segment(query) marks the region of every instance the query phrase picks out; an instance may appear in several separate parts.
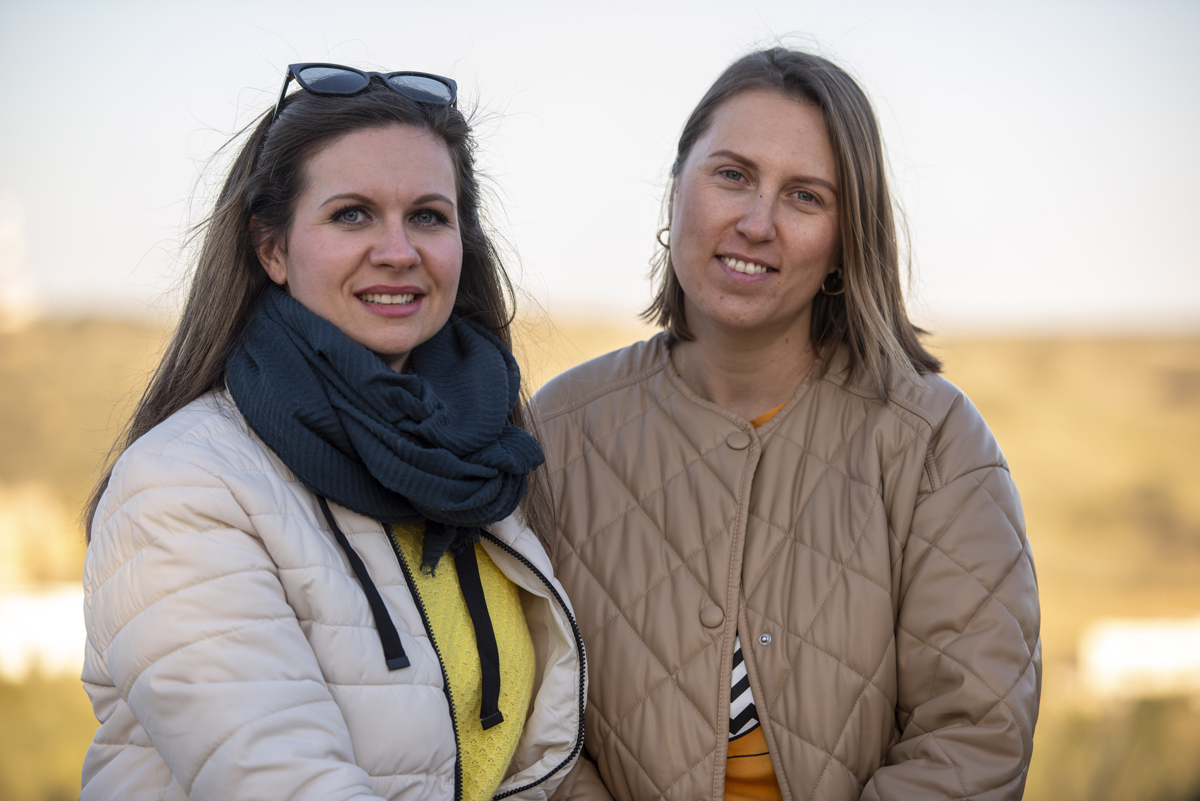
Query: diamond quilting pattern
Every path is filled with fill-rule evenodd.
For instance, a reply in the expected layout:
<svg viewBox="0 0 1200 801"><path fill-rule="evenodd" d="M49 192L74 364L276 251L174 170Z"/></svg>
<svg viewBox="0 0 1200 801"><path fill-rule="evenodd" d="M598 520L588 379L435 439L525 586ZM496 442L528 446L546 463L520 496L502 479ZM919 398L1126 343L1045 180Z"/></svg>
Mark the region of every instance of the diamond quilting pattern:
<svg viewBox="0 0 1200 801"><path fill-rule="evenodd" d="M995 587L1010 570L1014 555L1023 552L1023 540L988 490L988 484L995 485L1001 480L999 468L989 467L955 479L942 488L934 509L928 511L923 503L917 507L914 527L921 531L929 530L935 533L928 541L944 553L952 553L954 561L989 590ZM980 527L996 534L985 539L974 535ZM957 522L965 518L970 524L965 526ZM918 534L924 540L927 535Z"/></svg>
<svg viewBox="0 0 1200 801"><path fill-rule="evenodd" d="M685 624L699 622L698 611L711 603L711 599L694 581L680 571L672 578L653 587L627 610L624 616L639 634L646 647L670 674L674 674L695 655L699 647L707 647L708 643L717 639L718 634L697 638L694 626ZM688 615L691 620L681 620L688 612L684 610L697 610Z"/></svg>
<svg viewBox="0 0 1200 801"><path fill-rule="evenodd" d="M656 752L662 754L662 760L638 760L655 785L664 788L673 785L687 769L714 750L715 733L695 706L687 702L673 683L665 682L651 689L643 703L637 705L613 728L617 738L644 753L644 739L649 732L658 732ZM661 718L664 701L672 711L673 719L665 725Z"/></svg>
<svg viewBox="0 0 1200 801"><path fill-rule="evenodd" d="M1038 652L1036 587L1019 504L1003 460L974 409L953 387L937 379L888 405L848 393L833 379L806 386L744 451L726 447L725 438L746 425L693 397L672 373L661 338L599 360L551 383L537 398L556 411L542 420L565 546L556 551L561 577L574 601L588 650L592 682L589 741L616 798L712 798L727 720L729 654L735 625L749 626L747 663L769 742L785 772L779 778L793 798L857 798L867 782L891 782L887 795L905 798L912 769L901 763L920 754L929 768L914 785L960 797L1014 785L1012 776L970 763L979 749L1027 754L1036 708ZM701 626L698 612L711 603L723 608L726 624L716 630ZM954 437L983 438L965 451ZM770 645L757 645L761 633L772 634ZM1024 770L1020 757L1004 770ZM951 737L938 730L957 725Z"/></svg>
<svg viewBox="0 0 1200 801"><path fill-rule="evenodd" d="M671 725L670 757L638 769L660 792L669 788L676 798L694 798L695 785L681 780L680 765L698 770L716 748L719 704L714 703L712 676L721 674L721 630L707 631L706 641L696 642L691 629L665 610L698 611L710 603L726 604L725 586L731 554L731 526L737 512L735 491L746 454L731 462L721 429L709 426L712 433L699 444L673 436L658 444L644 419L631 419L612 430L594 430L589 440L597 444L563 471L562 484L597 488L614 499L608 506L563 503L562 523L575 558L588 574L584 583L604 593L607 613L595 628L582 628L594 672L620 672L627 690L589 699L609 731L597 747L624 763L628 757L620 755L644 740L647 732L661 729L661 711L665 706L679 713ZM664 478L659 485L643 485L637 477L646 464L627 456L657 449L652 467ZM684 507L667 503L671 492L692 497L696 502ZM710 589L711 576L719 577L720 584ZM614 559L613 554L626 554L630 559Z"/></svg>
<svg viewBox="0 0 1200 801"><path fill-rule="evenodd" d="M671 682L671 674L658 659L642 658L628 661L622 675L623 681L615 684L611 690L606 689L604 697L597 699L597 705L612 727L618 727L631 711L644 702L648 694L666 682ZM601 653L630 648L630 643L640 642L641 637L623 616L617 616L611 625L590 640L596 651Z"/></svg>

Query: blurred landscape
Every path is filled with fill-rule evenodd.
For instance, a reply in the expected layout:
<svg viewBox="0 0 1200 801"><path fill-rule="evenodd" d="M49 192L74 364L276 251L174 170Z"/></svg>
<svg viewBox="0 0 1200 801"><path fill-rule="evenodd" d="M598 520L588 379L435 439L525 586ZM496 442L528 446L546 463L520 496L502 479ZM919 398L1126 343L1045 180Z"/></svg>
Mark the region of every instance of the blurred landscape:
<svg viewBox="0 0 1200 801"><path fill-rule="evenodd" d="M1139 621L1193 621L1200 615L1200 336L1169 338L939 338L932 341L949 377L969 394L999 438L1020 489L1037 567L1043 610L1044 684L1028 800L1092 801L1133 799L1200 801L1200 679L1192 686L1179 670L1159 681L1150 674L1120 673L1106 686L1091 678L1102 670L1097 625L1106 624L1120 649L1120 631L1138 631ZM0 617L0 699L0 798L12 801L46 801L77 797L81 761L96 724L78 678L82 622L31 622L22 647L11 620L26 620L28 598L66 598L77 611L83 547L78 515L100 463L163 344L164 330L117 319L36 320L0 333ZM531 389L566 367L649 335L650 329L581 319L523 321L518 349ZM66 656L51 643L19 659L14 650L56 636L66 640Z"/></svg>

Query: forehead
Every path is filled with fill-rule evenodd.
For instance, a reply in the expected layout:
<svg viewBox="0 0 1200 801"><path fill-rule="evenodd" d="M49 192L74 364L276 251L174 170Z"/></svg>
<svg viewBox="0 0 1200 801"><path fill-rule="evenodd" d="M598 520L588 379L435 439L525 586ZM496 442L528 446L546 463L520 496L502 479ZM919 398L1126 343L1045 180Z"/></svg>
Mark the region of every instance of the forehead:
<svg viewBox="0 0 1200 801"><path fill-rule="evenodd" d="M442 138L426 129L412 125L394 124L386 126L362 129L348 133L334 139L310 157L305 167L308 185L321 184L326 189L334 189L332 185L364 183L382 188L391 186L408 188L420 185L443 193L456 185L456 177L448 146Z"/></svg>
<svg viewBox="0 0 1200 801"><path fill-rule="evenodd" d="M690 158L706 159L715 151L730 150L754 161L767 158L775 162L799 162L811 169L821 166L822 178L833 180L835 160L823 113L816 104L798 101L770 89L754 89L738 93L726 100L715 109L709 129L696 144Z"/></svg>

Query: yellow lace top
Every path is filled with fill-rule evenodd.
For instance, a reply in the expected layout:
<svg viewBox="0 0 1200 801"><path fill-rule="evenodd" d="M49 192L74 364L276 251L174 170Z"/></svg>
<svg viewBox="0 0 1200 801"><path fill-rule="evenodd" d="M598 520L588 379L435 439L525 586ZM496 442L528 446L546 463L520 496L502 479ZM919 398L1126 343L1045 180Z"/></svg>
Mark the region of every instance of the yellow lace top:
<svg viewBox="0 0 1200 801"><path fill-rule="evenodd" d="M511 762L526 719L534 684L535 659L532 641L521 604L518 587L505 576L479 544L475 546L481 580L497 642L500 660L501 686L498 705L505 721L485 731L479 722L482 690L480 662L473 625L461 591L452 554L443 554L433 577L420 571L424 523L392 527L392 537L398 545L423 604L450 686L462 773L463 801L484 801L493 797Z"/></svg>

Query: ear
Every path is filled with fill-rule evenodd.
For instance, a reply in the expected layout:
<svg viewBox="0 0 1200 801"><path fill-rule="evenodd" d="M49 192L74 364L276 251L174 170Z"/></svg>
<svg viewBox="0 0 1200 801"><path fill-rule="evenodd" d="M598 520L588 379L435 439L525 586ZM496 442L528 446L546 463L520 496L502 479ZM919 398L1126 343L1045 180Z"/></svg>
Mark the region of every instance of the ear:
<svg viewBox="0 0 1200 801"><path fill-rule="evenodd" d="M273 237L267 237L260 240L259 235L263 226L257 217L251 217L250 228L252 241L256 242L255 250L260 263L272 281L281 286L286 285L287 277L286 255Z"/></svg>

